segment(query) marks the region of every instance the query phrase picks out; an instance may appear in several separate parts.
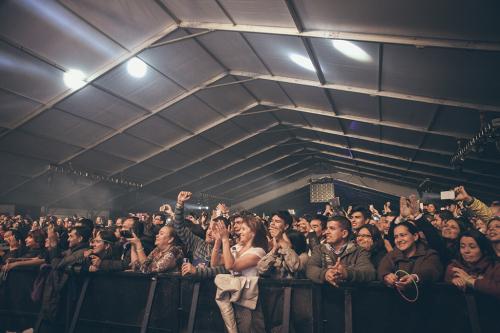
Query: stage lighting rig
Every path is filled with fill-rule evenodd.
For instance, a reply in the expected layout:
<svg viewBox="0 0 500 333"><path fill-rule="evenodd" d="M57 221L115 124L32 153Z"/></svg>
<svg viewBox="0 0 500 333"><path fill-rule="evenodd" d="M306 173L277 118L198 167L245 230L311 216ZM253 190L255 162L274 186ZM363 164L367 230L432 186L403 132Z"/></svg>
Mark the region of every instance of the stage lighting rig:
<svg viewBox="0 0 500 333"><path fill-rule="evenodd" d="M498 150L500 151L500 118L496 118L482 127L478 134L477 134L465 144L460 146L457 152L452 156L451 160L451 164L453 165L462 163L469 154L475 152L475 153L483 151L486 144L495 142Z"/></svg>

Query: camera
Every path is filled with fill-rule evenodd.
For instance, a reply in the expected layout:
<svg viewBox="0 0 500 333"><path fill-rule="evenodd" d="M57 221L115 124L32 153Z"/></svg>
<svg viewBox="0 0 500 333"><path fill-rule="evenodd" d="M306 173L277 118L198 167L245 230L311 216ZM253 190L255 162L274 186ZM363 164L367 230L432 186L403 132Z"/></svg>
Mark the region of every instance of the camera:
<svg viewBox="0 0 500 333"><path fill-rule="evenodd" d="M129 230L121 230L120 233L121 236L128 239L128 238L132 238L133 236L131 231Z"/></svg>

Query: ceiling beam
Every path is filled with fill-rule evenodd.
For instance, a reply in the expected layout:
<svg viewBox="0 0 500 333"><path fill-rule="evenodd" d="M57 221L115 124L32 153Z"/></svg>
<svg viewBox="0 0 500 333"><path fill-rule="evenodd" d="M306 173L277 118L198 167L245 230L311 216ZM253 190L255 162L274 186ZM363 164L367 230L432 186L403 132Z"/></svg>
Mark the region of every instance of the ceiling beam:
<svg viewBox="0 0 500 333"><path fill-rule="evenodd" d="M304 31L304 27L299 15L292 0L284 0L284 2L287 7L289 13L295 25L298 34Z"/></svg>
<svg viewBox="0 0 500 333"><path fill-rule="evenodd" d="M309 143L342 149L368 154L372 156L379 157L383 157L387 158L402 161L409 163L408 171L410 169L411 163L419 165L423 165L443 169L452 172L456 170L452 166L435 163L420 161L414 161L413 159L395 155L391 154L381 153L377 151L367 149L355 148L350 148L343 146L339 144L331 143L323 141L319 141L307 138L301 138L300 136L296 139L303 140ZM494 178L500 180L500 176L498 175L487 174L467 169L463 169L462 172L481 176Z"/></svg>
<svg viewBox="0 0 500 333"><path fill-rule="evenodd" d="M134 120L111 133L103 137L91 145L86 147L67 157L56 164L60 165L69 162L75 158L91 150L106 141L124 132L124 131L149 118L172 105L198 92L205 86L217 81L226 76L226 73L222 73L218 75L198 86L188 91L187 91L167 102L163 103L154 110L147 114ZM47 173L46 171L35 175L29 179L10 188L0 194L1 197L13 191L27 183ZM189 137L195 136L194 134ZM115 175L116 173L111 174Z"/></svg>
<svg viewBox="0 0 500 333"><path fill-rule="evenodd" d="M300 170L291 174L286 176L285 178L288 178L293 176L297 174L298 173L303 172L307 170L308 170L308 168L304 168ZM134 207L139 207L138 205L142 203L147 202L151 200L151 198L147 198L144 200L140 201L136 203L135 203ZM302 162L310 158L311 157L307 157L302 160ZM218 195L218 196L223 197L222 195ZM167 193L166 191L165 193Z"/></svg>
<svg viewBox="0 0 500 333"><path fill-rule="evenodd" d="M249 210L254 208L260 205L282 196L293 192L307 186L309 182L310 176L306 176L288 184L287 185L273 190L246 200L233 204L232 207L238 210Z"/></svg>
<svg viewBox="0 0 500 333"><path fill-rule="evenodd" d="M216 188L236 179L240 178L258 170L265 168L275 163L285 159L295 154L300 151L305 150L302 148L297 149L288 154L282 155L270 160L267 162L258 166L245 171L235 176L230 177L225 179L221 181L217 181L216 185L212 185L199 189L199 192L206 192L214 188ZM278 146L283 146L282 144L272 145L271 149ZM253 153L252 156L256 156ZM247 162L245 159L245 163Z"/></svg>
<svg viewBox="0 0 500 333"><path fill-rule="evenodd" d="M253 189L252 184L267 178L278 173L286 170L296 166L312 158L312 156L307 156L303 157L299 160L295 162L289 164L285 166L269 172L261 176L252 179L251 181L232 187L226 191L220 193L231 193L237 190L245 187L249 187ZM248 193L248 191L240 191L243 192ZM231 194L229 197L233 197ZM301 155L296 155L299 156Z"/></svg>
<svg viewBox="0 0 500 333"><path fill-rule="evenodd" d="M445 179L451 183L464 183L472 184L480 186L494 190L498 188L498 186L481 182L465 180L465 179L435 173L423 171L413 170L407 170L407 168L391 165L384 163L374 161L369 159L357 158L357 161L379 167L397 170L402 171L402 174L407 173L405 172L421 175L424 177L429 177ZM315 152L329 156L334 156L338 158L350 160L351 159L341 154L340 154L325 150L314 149Z"/></svg>
<svg viewBox="0 0 500 333"><path fill-rule="evenodd" d="M395 141L387 140L380 140L376 138L361 135L349 134L344 134L340 131L333 130L316 127L315 126L313 130L306 126L299 125L292 123L284 122L281 124L288 126L298 129L298 130L315 131L322 133L335 135L340 136L344 136L370 142L375 142L396 147L406 148L409 149L414 150L419 147L415 145L406 144ZM455 153L440 149L426 148L421 147L420 150L421 151L451 156ZM473 159L480 161L491 163L500 164L499 160L473 157Z"/></svg>
<svg viewBox="0 0 500 333"><path fill-rule="evenodd" d="M415 181L415 186L420 183L421 183L424 178L410 175L402 175L398 173L387 171L382 170L366 166L360 166L360 169L369 171L362 171L362 174L366 174L371 176L384 177L398 177L396 178L387 178L393 180L397 179L398 181L402 179L407 179ZM344 169L347 172L353 172L350 164L335 160L333 160L323 157L317 157L321 160L332 165L336 168ZM470 186L474 192L485 194L486 196L493 197L497 197L497 192L492 192L484 190L484 188L480 186L478 187L474 187ZM443 186L443 189L450 189L450 183L432 179L433 183ZM388 175L386 176L381 176L380 174ZM340 163L342 167L338 167Z"/></svg>
<svg viewBox="0 0 500 333"><path fill-rule="evenodd" d="M0 133L0 138L3 137L12 131L38 116L43 112L50 109L54 106L83 88L87 85L120 65L125 61L133 57L157 41L160 40L177 29L177 25L172 24L148 39L138 45L129 51L124 52L122 55L110 61L85 79L86 85L77 89L68 89L43 104L28 115L16 123L8 130L1 134Z"/></svg>
<svg viewBox="0 0 500 333"><path fill-rule="evenodd" d="M262 101L258 104L265 106L304 113L318 115L338 119L356 121L378 126L383 126L407 130L424 133L440 135L455 138L461 138L468 139L472 138L473 135L456 132L440 131L436 131L429 128L425 128L408 124L405 124L381 120L360 116L335 114L330 111L307 107L289 105L285 105L269 102ZM260 111L245 113L248 115L268 112L265 110L260 110Z"/></svg>
<svg viewBox="0 0 500 333"><path fill-rule="evenodd" d="M287 180L291 178L298 177L296 176L304 173L309 174L311 170L309 165L305 167L300 169L292 173L283 176L278 178L274 178L268 182L262 185L255 187L250 188L248 191L244 190L240 191L242 194L242 196L235 197L240 199L244 198L249 198L257 194L257 193L270 192L276 189L283 187L282 182ZM267 177L271 177L271 175Z"/></svg>
<svg viewBox="0 0 500 333"><path fill-rule="evenodd" d="M396 92L386 91L380 91L377 89L372 89L353 86L329 83L322 84L317 81L273 75L267 75L258 73L232 70L228 73L232 75L278 82L288 83L335 90L358 93L373 96L377 96L414 101L433 104L437 104L463 108L466 108L483 111L491 111L500 112L500 106L471 103L453 100L428 97Z"/></svg>
<svg viewBox="0 0 500 333"><path fill-rule="evenodd" d="M283 142L289 140L288 138L277 143L259 150L249 155L244 158L237 157L235 161L228 164L218 169L210 171L209 173L197 178L193 178L192 180L185 183L181 186L173 187L169 187L168 190L155 195L159 196L168 193L175 189L184 188L190 184L194 183L198 181L206 178L216 173L224 170L239 163L246 162L250 158L269 150L274 148L280 145L280 142ZM167 174L163 174L157 177L153 180L145 184L147 185L180 171L185 168L196 163L202 162L204 160L214 155L221 151L219 150L203 157L202 158L191 162L175 170L170 170ZM242 142L240 141L223 148L225 149L230 148ZM110 198L108 202L117 198L123 196L123 193L118 195ZM250 136L252 137L256 136L260 134L265 133L265 129ZM295 151L287 155L287 156L294 153ZM247 141L250 137L245 138ZM298 151L303 149L297 149ZM101 206L97 208L104 207Z"/></svg>
<svg viewBox="0 0 500 333"><path fill-rule="evenodd" d="M372 42L381 43L408 45L422 47L433 47L452 48L476 50L500 51L500 43L496 42L486 42L467 40L446 39L440 38L431 38L408 36L389 35L354 32L332 31L317 30L297 31L297 28L291 28L264 26L235 24L193 22L183 21L179 25L184 28L203 29L227 31L233 31L245 33L259 33L291 36L349 40L354 41Z"/></svg>
<svg viewBox="0 0 500 333"><path fill-rule="evenodd" d="M115 176L125 171L134 166L158 155L173 148L174 147L187 141L215 127L236 117L239 112L243 112L257 105L255 102L236 113L211 123L195 132L172 143L142 158L132 165L124 167L115 171L108 176ZM165 177L189 166L226 149L240 142L248 139L259 134L263 131L268 130L265 128L260 131L253 133L226 146L221 147L213 152L199 159L190 162L177 169L169 171L143 184L144 187ZM65 195L65 197L75 194L98 183L98 180L89 185ZM44 206L50 206L62 200L63 199L58 199L58 200L46 203ZM270 128L277 124L272 124L267 127Z"/></svg>
<svg viewBox="0 0 500 333"><path fill-rule="evenodd" d="M389 182L406 186L411 186L415 190L416 187L420 180L409 177L400 178L395 178L390 176L386 173L375 170L377 173L362 171L368 168L361 166L359 170L354 170L348 165L340 163L336 161L327 160L316 156L319 162L327 163L330 166L335 170L341 170L340 173L359 175L369 176L373 178L378 179Z"/></svg>

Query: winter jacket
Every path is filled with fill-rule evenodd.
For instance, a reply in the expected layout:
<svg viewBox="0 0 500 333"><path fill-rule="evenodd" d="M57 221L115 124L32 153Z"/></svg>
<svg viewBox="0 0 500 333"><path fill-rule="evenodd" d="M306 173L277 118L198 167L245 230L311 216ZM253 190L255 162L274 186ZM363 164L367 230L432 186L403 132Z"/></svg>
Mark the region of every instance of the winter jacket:
<svg viewBox="0 0 500 333"><path fill-rule="evenodd" d="M436 251L428 248L423 243L417 243L415 254L408 259L403 252L396 248L385 256L380 263L378 269L378 277L382 282L386 274L394 273L398 270L402 270L410 274L416 274L418 277L420 282L433 282L438 281L441 276L443 271L443 267Z"/></svg>
<svg viewBox="0 0 500 333"><path fill-rule="evenodd" d="M276 251L271 251L261 258L257 265L257 269L260 275L263 275L271 277L280 278L291 277L300 270L301 263L299 257L293 249L289 248L286 249L280 248Z"/></svg>
<svg viewBox="0 0 500 333"><path fill-rule="evenodd" d="M469 264L460 260L454 260L448 265L445 276L445 282L450 283L454 276L452 269L456 267L464 270L468 274L476 279L473 287L476 291L494 296L500 300L500 264L498 259L490 259L484 257L475 264Z"/></svg>
<svg viewBox="0 0 500 333"><path fill-rule="evenodd" d="M491 210L488 206L478 199L473 197L473 201L469 204L465 206L470 215L477 217L486 222L486 223L494 217Z"/></svg>
<svg viewBox="0 0 500 333"><path fill-rule="evenodd" d="M370 260L370 254L365 250L357 246L354 242L350 241L345 249L338 257L333 250L332 246L328 244L322 244L314 248L312 255L307 263L306 272L307 277L316 283L321 283L325 282L325 274L329 266L334 266L339 256L341 264L347 269L347 282L366 282L375 280L376 272Z"/></svg>
<svg viewBox="0 0 500 333"><path fill-rule="evenodd" d="M64 252L62 258L54 258L52 261L52 270L48 275L45 283L42 301L41 314L43 318L52 322L56 320L62 291L65 286L68 279L68 275L67 270L72 268L75 265L83 264L84 258L84 252L89 249L88 243L82 243Z"/></svg>

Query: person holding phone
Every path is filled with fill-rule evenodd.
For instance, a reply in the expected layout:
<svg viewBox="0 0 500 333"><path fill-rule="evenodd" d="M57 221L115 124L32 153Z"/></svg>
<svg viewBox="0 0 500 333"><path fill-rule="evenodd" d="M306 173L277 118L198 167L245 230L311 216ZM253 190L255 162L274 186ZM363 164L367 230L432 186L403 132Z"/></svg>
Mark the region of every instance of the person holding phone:
<svg viewBox="0 0 500 333"><path fill-rule="evenodd" d="M163 226L160 230L155 239L155 249L148 255L145 254L143 245L140 239L132 232L132 238L128 239L132 245L131 250L131 266L134 271L139 271L143 273L153 273L172 272L177 271L181 264L184 257L183 251L180 245L180 241L177 236L173 227L171 226Z"/></svg>
<svg viewBox="0 0 500 333"><path fill-rule="evenodd" d="M129 216L124 219L120 233L119 244L121 244L121 257L118 259L109 259L103 260L99 268L104 271L121 271L131 269L132 258L131 251L132 253L132 248L130 240L135 236L141 240L143 249L146 256L151 252L154 246L149 237L144 237L144 224L135 216Z"/></svg>
<svg viewBox="0 0 500 333"><path fill-rule="evenodd" d="M87 254L87 270L91 272L95 272L99 270L102 261L105 260L119 259L117 258L113 258L113 249L114 245L117 241L115 234L110 230L103 229L98 232L94 238L90 240L91 247L91 251Z"/></svg>

